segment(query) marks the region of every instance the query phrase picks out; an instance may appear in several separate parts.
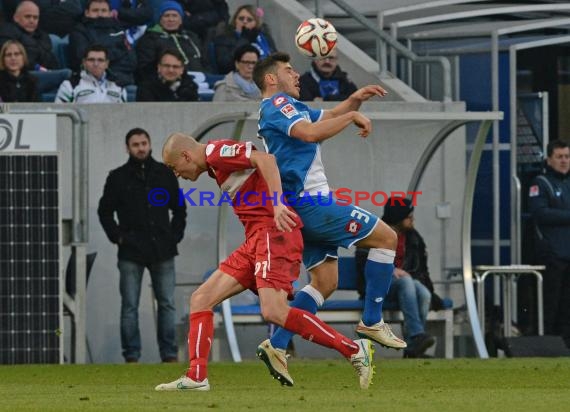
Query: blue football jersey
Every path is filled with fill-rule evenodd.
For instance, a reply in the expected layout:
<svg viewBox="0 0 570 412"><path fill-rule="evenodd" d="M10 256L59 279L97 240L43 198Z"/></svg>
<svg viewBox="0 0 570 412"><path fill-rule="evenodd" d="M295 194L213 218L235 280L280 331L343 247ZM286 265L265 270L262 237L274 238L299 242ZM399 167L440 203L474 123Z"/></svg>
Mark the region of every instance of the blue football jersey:
<svg viewBox="0 0 570 412"><path fill-rule="evenodd" d="M311 122L316 122L323 116L323 110L316 110L284 93L277 93L270 98L266 98L261 101L258 126L258 135L263 141L267 151L275 156L280 171L283 189L291 200L306 193L313 195L329 193L329 188L321 157L320 143L307 143L290 136L291 129L298 122L304 120Z"/></svg>

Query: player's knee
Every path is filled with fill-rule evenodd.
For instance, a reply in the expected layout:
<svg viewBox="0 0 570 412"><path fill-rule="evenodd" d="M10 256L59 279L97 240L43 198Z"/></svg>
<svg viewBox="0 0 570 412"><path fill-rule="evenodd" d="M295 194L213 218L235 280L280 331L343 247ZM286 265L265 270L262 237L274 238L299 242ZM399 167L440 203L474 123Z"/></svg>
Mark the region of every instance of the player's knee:
<svg viewBox="0 0 570 412"><path fill-rule="evenodd" d="M391 227L387 225L383 225L381 228L381 232L376 246L374 248L382 248L386 249L395 250L397 246L397 240L398 242L397 234Z"/></svg>
<svg viewBox="0 0 570 412"><path fill-rule="evenodd" d="M338 285L338 279L327 278L329 279L318 279L320 280L314 279L312 280L311 285L320 292L322 296L326 299L337 289Z"/></svg>
<svg viewBox="0 0 570 412"><path fill-rule="evenodd" d="M189 302L190 300L190 308L191 312L201 311L210 309L208 306L208 298L206 294L199 290L195 290L190 297Z"/></svg>
<svg viewBox="0 0 570 412"><path fill-rule="evenodd" d="M390 227L388 227L386 231L386 241L390 247L386 247L393 250L395 250L396 249L398 240L397 233Z"/></svg>
<svg viewBox="0 0 570 412"><path fill-rule="evenodd" d="M265 321L271 323L275 324L279 326L284 326L286 319L289 307L286 303L281 304L277 302L272 302L272 304L266 305L262 305L261 310L261 314Z"/></svg>

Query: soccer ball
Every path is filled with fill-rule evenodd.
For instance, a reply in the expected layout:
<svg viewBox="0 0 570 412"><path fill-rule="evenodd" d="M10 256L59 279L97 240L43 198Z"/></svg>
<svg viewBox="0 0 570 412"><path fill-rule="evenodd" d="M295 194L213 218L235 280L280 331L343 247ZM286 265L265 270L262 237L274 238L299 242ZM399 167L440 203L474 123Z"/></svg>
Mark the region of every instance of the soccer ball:
<svg viewBox="0 0 570 412"><path fill-rule="evenodd" d="M295 36L295 44L298 49L303 55L317 59L327 57L335 47L337 42L337 32L333 25L329 22L320 18L312 18L302 22L297 29Z"/></svg>

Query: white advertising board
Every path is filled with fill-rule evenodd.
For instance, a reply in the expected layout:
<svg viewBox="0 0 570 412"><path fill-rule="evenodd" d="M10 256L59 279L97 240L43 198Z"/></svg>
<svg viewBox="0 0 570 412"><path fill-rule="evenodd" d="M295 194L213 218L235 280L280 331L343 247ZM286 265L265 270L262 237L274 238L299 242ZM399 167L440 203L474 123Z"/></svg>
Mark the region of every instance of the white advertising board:
<svg viewBox="0 0 570 412"><path fill-rule="evenodd" d="M20 115L0 114L0 154L6 153L23 152L53 152L57 151L56 119L56 114L30 114Z"/></svg>

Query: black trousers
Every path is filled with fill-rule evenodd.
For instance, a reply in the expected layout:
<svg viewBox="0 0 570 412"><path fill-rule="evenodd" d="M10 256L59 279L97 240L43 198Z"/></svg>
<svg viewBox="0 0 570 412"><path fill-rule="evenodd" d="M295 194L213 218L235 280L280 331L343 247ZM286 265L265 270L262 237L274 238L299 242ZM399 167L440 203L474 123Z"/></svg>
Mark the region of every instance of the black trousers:
<svg viewBox="0 0 570 412"><path fill-rule="evenodd" d="M543 275L544 281L543 286L544 308L544 327L546 335L559 335L563 337L568 347L570 347L570 262L554 258L550 258L546 264L546 269Z"/></svg>

